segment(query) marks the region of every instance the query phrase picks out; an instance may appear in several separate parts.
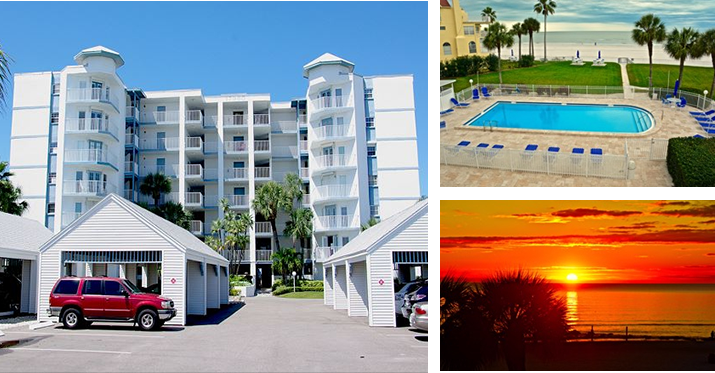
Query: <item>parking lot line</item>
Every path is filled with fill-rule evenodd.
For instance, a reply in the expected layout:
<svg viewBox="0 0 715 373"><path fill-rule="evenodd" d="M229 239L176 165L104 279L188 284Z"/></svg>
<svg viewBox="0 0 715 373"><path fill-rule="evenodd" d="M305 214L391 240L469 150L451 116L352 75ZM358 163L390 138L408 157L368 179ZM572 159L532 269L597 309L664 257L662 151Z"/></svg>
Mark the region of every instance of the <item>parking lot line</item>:
<svg viewBox="0 0 715 373"><path fill-rule="evenodd" d="M164 336L148 335L139 335L117 334L86 333L80 332L61 331L56 333L44 332L33 332L11 331L6 331L6 334L22 334L41 335L64 336L87 336L110 337L115 337L138 338L146 338L161 339L165 338Z"/></svg>
<svg viewBox="0 0 715 373"><path fill-rule="evenodd" d="M92 350L88 350L66 349L58 349L36 348L24 348L10 348L10 350L29 351L57 352L67 352L90 353L114 354L131 354L131 352L123 351L112 351Z"/></svg>

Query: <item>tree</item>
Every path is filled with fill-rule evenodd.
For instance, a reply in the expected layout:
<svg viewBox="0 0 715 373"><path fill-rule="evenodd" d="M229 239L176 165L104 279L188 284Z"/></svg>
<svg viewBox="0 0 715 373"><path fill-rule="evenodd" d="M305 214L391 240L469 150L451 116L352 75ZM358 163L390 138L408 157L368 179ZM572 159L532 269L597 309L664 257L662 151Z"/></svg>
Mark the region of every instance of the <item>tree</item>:
<svg viewBox="0 0 715 373"><path fill-rule="evenodd" d="M552 0L538 0L534 7L534 12L544 15L544 61L547 61L546 43L547 21L547 16L555 13L556 3Z"/></svg>
<svg viewBox="0 0 715 373"><path fill-rule="evenodd" d="M193 217L192 213L184 209L184 207L179 203L174 202L170 201L158 207L154 207L151 211L165 219L185 229L190 229L190 222Z"/></svg>
<svg viewBox="0 0 715 373"><path fill-rule="evenodd" d="M533 32L540 32L540 22L534 18L530 18L525 19L522 23L524 27L526 32L529 36L529 54L533 56L535 55L533 40Z"/></svg>
<svg viewBox="0 0 715 373"><path fill-rule="evenodd" d="M489 24L493 23L497 18L496 11L494 11L491 7L487 7L483 9L482 14L481 12L482 17L488 17L489 19Z"/></svg>
<svg viewBox="0 0 715 373"><path fill-rule="evenodd" d="M139 188L140 194L150 196L154 199L154 207L159 207L161 196L171 192L171 180L163 174L159 173L150 173L143 180Z"/></svg>
<svg viewBox="0 0 715 373"><path fill-rule="evenodd" d="M663 42L666 38L666 30L665 25L661 22L660 18L652 14L648 14L641 17L641 19L635 22L635 29L632 30L632 40L641 46L647 45L649 57L649 93L652 89L652 85L653 63L652 64L653 46L654 42Z"/></svg>
<svg viewBox="0 0 715 373"><path fill-rule="evenodd" d="M280 248L270 256L273 262L273 269L282 275L283 283L286 284L286 275L294 271L298 273L302 270L303 263L296 251L291 248Z"/></svg>
<svg viewBox="0 0 715 373"><path fill-rule="evenodd" d="M361 225L361 231L364 231L378 224L379 222L375 217L371 217L365 224Z"/></svg>
<svg viewBox="0 0 715 373"><path fill-rule="evenodd" d="M516 23L514 24L513 24L511 32L518 37L518 41L519 45L518 52L519 59L521 59L521 38L525 33L525 26L520 23Z"/></svg>
<svg viewBox="0 0 715 373"><path fill-rule="evenodd" d="M291 210L295 208L295 206L301 206L302 202L303 192L303 185L302 181L296 173L289 173L284 176L283 188L287 198L291 200L290 206L285 206L285 210L290 213Z"/></svg>
<svg viewBox="0 0 715 373"><path fill-rule="evenodd" d="M506 30L506 27L502 24L497 22L490 25L487 30L487 33L482 43L489 49L497 49L499 78L500 85L502 84L501 59L501 49L505 47L512 47L514 40L512 34Z"/></svg>
<svg viewBox="0 0 715 373"><path fill-rule="evenodd" d="M695 46L694 54L700 57L710 55L712 62L712 64L715 71L715 29L710 29L704 33L700 35L700 36ZM715 98L715 73L711 87L711 97Z"/></svg>
<svg viewBox="0 0 715 373"><path fill-rule="evenodd" d="M22 193L20 187L14 187L10 179L13 173L7 170L8 166L7 162L0 162L0 211L11 214L21 216L28 208L28 203L25 201L19 201L22 197Z"/></svg>
<svg viewBox="0 0 715 373"><path fill-rule="evenodd" d="M276 226L276 220L280 210L285 210L287 207L292 205L292 199L290 199L281 185L273 181L269 181L257 189L254 200L252 202L253 209L265 219L270 222L276 249L281 247L278 236L278 232Z"/></svg>
<svg viewBox="0 0 715 373"><path fill-rule="evenodd" d="M253 226L254 222L252 216L248 213L238 213L231 210L227 199L223 198L220 202L221 207L224 214L223 218L215 220L212 224L211 230L213 235L206 238L206 243L217 252L226 251L230 253L228 256L231 274L238 274L239 269L243 258L243 252L250 242L249 231Z"/></svg>
<svg viewBox="0 0 715 373"><path fill-rule="evenodd" d="M7 96L7 92L9 91L10 80L12 75L9 66L12 60L2 48L0 44L0 112L4 111L5 105L5 100Z"/></svg>
<svg viewBox="0 0 715 373"><path fill-rule="evenodd" d="M697 53L695 53L694 46L699 37L699 33L695 30L691 28L684 28L680 31L675 27L667 37L667 40L665 46L665 51L673 58L680 61L679 79L681 86L683 82L682 80L685 60L689 57L696 57Z"/></svg>
<svg viewBox="0 0 715 373"><path fill-rule="evenodd" d="M290 220L286 223L286 227L284 231L284 234L292 237L294 248L298 253L302 261L304 259L303 252L303 241L311 238L313 231L313 213L311 209L307 208L299 208L292 211L290 216ZM296 249L296 242L300 243L299 247L301 250Z"/></svg>

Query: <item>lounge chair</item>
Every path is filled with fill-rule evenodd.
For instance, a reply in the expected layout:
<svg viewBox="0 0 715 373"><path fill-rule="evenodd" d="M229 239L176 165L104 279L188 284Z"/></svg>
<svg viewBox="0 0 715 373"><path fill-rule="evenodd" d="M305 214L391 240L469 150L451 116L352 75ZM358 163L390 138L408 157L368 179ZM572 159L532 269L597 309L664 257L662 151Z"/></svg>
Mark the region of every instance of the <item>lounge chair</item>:
<svg viewBox="0 0 715 373"><path fill-rule="evenodd" d="M682 108L686 106L687 102L685 98L683 97L681 97L680 102L675 104L677 107Z"/></svg>
<svg viewBox="0 0 715 373"><path fill-rule="evenodd" d="M530 144L525 147L525 151L527 151L532 152L537 150L538 146L539 145L532 144Z"/></svg>
<svg viewBox="0 0 715 373"><path fill-rule="evenodd" d="M491 97L491 94L489 94L487 87L483 87L481 88L482 94L482 96L486 98L489 97Z"/></svg>
<svg viewBox="0 0 715 373"><path fill-rule="evenodd" d="M470 105L469 103L464 103L458 102L455 98L451 98L450 100L453 105L459 108L464 108Z"/></svg>
<svg viewBox="0 0 715 373"><path fill-rule="evenodd" d="M454 111L454 110L450 108L450 109L445 110L440 112L440 115L444 115L453 113Z"/></svg>
<svg viewBox="0 0 715 373"><path fill-rule="evenodd" d="M580 163L584 156L585 152L583 148L573 148L572 151L571 155L572 163L576 164Z"/></svg>
<svg viewBox="0 0 715 373"><path fill-rule="evenodd" d="M461 146L464 147L468 146L471 142L469 141L461 141L461 142L457 144L457 146Z"/></svg>
<svg viewBox="0 0 715 373"><path fill-rule="evenodd" d="M481 149L488 148L489 146L489 144L485 143L481 143L477 145L476 148Z"/></svg>
<svg viewBox="0 0 715 373"><path fill-rule="evenodd" d="M689 112L690 115L696 117L706 117L715 114L715 109L704 112Z"/></svg>
<svg viewBox="0 0 715 373"><path fill-rule="evenodd" d="M446 129L446 121L441 121L440 124L440 129Z"/></svg>
<svg viewBox="0 0 715 373"><path fill-rule="evenodd" d="M499 152L500 150L504 148L504 145L499 144L495 144L488 150L487 155L491 158L495 157Z"/></svg>
<svg viewBox="0 0 715 373"><path fill-rule="evenodd" d="M699 134L697 134L692 137L694 138L705 138L705 137Z"/></svg>
<svg viewBox="0 0 715 373"><path fill-rule="evenodd" d="M559 153L560 149L559 147L549 147L547 150L547 158L549 162L553 162L556 158L556 153Z"/></svg>
<svg viewBox="0 0 715 373"><path fill-rule="evenodd" d="M699 122L711 122L715 121L715 116L711 117L693 117Z"/></svg>
<svg viewBox="0 0 715 373"><path fill-rule="evenodd" d="M479 90L477 89L473 89L472 94L473 92L473 96L472 99L475 100L479 100L480 98L479 94Z"/></svg>
<svg viewBox="0 0 715 373"><path fill-rule="evenodd" d="M603 154L603 150L600 148L593 148L591 149L590 150L590 158L592 163L598 165L602 164Z"/></svg>
<svg viewBox="0 0 715 373"><path fill-rule="evenodd" d="M665 104L670 104L670 103L669 99L673 97L671 94L666 94L666 96L662 99L662 103Z"/></svg>

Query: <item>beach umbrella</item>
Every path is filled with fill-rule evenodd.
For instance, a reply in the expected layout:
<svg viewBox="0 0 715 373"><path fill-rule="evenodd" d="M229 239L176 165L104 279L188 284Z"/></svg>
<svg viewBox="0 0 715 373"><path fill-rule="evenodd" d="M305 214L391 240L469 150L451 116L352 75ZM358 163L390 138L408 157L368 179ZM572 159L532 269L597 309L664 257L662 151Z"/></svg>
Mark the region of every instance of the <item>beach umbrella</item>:
<svg viewBox="0 0 715 373"><path fill-rule="evenodd" d="M578 58L580 58L580 54L578 49L577 51L576 56Z"/></svg>
<svg viewBox="0 0 715 373"><path fill-rule="evenodd" d="M598 54L598 59L601 59L601 52L599 49Z"/></svg>
<svg viewBox="0 0 715 373"><path fill-rule="evenodd" d="M678 90L679 88L679 84L680 84L679 80L676 80L675 85L673 96L677 97Z"/></svg>

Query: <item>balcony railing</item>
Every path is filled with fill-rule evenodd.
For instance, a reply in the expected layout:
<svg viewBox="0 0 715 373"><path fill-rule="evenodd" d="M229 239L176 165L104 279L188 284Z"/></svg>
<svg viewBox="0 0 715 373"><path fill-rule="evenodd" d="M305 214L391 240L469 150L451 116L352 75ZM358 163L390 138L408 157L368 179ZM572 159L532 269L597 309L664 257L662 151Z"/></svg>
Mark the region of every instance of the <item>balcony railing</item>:
<svg viewBox="0 0 715 373"><path fill-rule="evenodd" d="M123 195L125 199L135 202L137 202L139 201L138 196L138 192L130 189L125 189Z"/></svg>
<svg viewBox="0 0 715 373"><path fill-rule="evenodd" d="M370 212L371 216L379 216L379 205L371 205L370 208Z"/></svg>
<svg viewBox="0 0 715 373"><path fill-rule="evenodd" d="M270 250L256 250L256 261L272 261L271 254L272 256L272 251Z"/></svg>
<svg viewBox="0 0 715 373"><path fill-rule="evenodd" d="M368 175L368 181L369 185L377 185L378 181L378 175Z"/></svg>
<svg viewBox="0 0 715 373"><path fill-rule="evenodd" d="M247 175L246 168L231 168L227 170L225 177L226 180L243 180L247 179Z"/></svg>
<svg viewBox="0 0 715 373"><path fill-rule="evenodd" d="M297 130L296 123L295 121L276 121L278 122L273 122L271 126L272 127L272 131L276 132L280 132L284 133L289 132L294 132Z"/></svg>
<svg viewBox="0 0 715 373"><path fill-rule="evenodd" d="M185 176L188 178L203 178L203 169L202 165L198 164L187 164L186 167L185 172Z"/></svg>
<svg viewBox="0 0 715 373"><path fill-rule="evenodd" d="M125 169L124 167L125 173L134 173L138 174L139 170L138 163L135 161L125 161Z"/></svg>
<svg viewBox="0 0 715 373"><path fill-rule="evenodd" d="M297 121L298 125L306 125L307 123L307 115L299 115L297 119Z"/></svg>
<svg viewBox="0 0 715 373"><path fill-rule="evenodd" d="M258 152L259 151L270 151L270 140L254 140L254 151Z"/></svg>
<svg viewBox="0 0 715 373"><path fill-rule="evenodd" d="M203 204L203 194L200 192L186 192L185 195L185 205L188 206L202 206Z"/></svg>
<svg viewBox="0 0 715 373"><path fill-rule="evenodd" d="M309 178L310 176L310 172L309 168L305 167L301 167L300 170L300 177L303 178Z"/></svg>
<svg viewBox="0 0 715 373"><path fill-rule="evenodd" d="M113 184L104 181L84 180L64 180L64 194L69 195L95 196L99 197L106 196L107 194L116 190Z"/></svg>
<svg viewBox="0 0 715 373"><path fill-rule="evenodd" d="M225 141L224 144L224 148L227 154L228 153L241 153L246 152L248 151L247 142L245 141Z"/></svg>
<svg viewBox="0 0 715 373"><path fill-rule="evenodd" d="M316 187L317 194L315 197L316 200L321 200L325 199L349 197L351 194L352 185L348 184L335 184L331 185L322 185Z"/></svg>
<svg viewBox="0 0 715 373"><path fill-rule="evenodd" d="M106 88L70 88L67 92L67 102L101 102L110 104L118 111L120 110L118 103L119 101L114 94L110 93Z"/></svg>
<svg viewBox="0 0 715 373"><path fill-rule="evenodd" d="M186 150L196 150L201 151L203 148L203 141L201 137L187 137L186 140Z"/></svg>
<svg viewBox="0 0 715 373"><path fill-rule="evenodd" d="M254 177L257 178L270 178L271 176L271 168L269 167L255 167L255 173Z"/></svg>
<svg viewBox="0 0 715 373"><path fill-rule="evenodd" d="M318 222L318 229L325 230L351 228L355 227L353 216L349 215L325 215L321 216L317 216L316 218Z"/></svg>
<svg viewBox="0 0 715 373"><path fill-rule="evenodd" d="M81 212L66 212L62 214L62 226L63 228L70 224L75 220L79 218L82 214Z"/></svg>
<svg viewBox="0 0 715 373"><path fill-rule="evenodd" d="M314 248L314 260L318 262L322 262L328 259L332 255L334 254L342 248L342 246L322 246Z"/></svg>
<svg viewBox="0 0 715 373"><path fill-rule="evenodd" d="M140 150L157 150L174 151L179 150L179 137L172 137L170 138L144 138L140 139Z"/></svg>
<svg viewBox="0 0 715 373"><path fill-rule="evenodd" d="M108 133L118 139L118 131L116 126L111 124L109 121L102 118L67 118L65 125L67 132L78 133Z"/></svg>
<svg viewBox="0 0 715 373"><path fill-rule="evenodd" d="M254 125L270 125L270 114L254 114Z"/></svg>
<svg viewBox="0 0 715 373"><path fill-rule="evenodd" d="M307 152L308 150L308 141L306 140L300 140L299 143L300 151L303 152Z"/></svg>
<svg viewBox="0 0 715 373"><path fill-rule="evenodd" d="M312 100L314 110L321 110L331 108L339 108L348 106L349 101L347 96L326 96L322 97L317 97Z"/></svg>
<svg viewBox="0 0 715 373"><path fill-rule="evenodd" d="M116 167L116 157L107 150L101 149L67 149L65 152L65 162L92 163L105 163Z"/></svg>
<svg viewBox="0 0 715 373"><path fill-rule="evenodd" d="M139 146L139 140L137 135L135 134L125 134L125 145L132 145L138 148Z"/></svg>
<svg viewBox="0 0 715 373"><path fill-rule="evenodd" d="M126 106L126 110L125 114L126 118L133 118L137 120L139 120L140 117L139 112L139 108L134 106Z"/></svg>
<svg viewBox="0 0 715 373"><path fill-rule="evenodd" d="M159 204L163 204L167 202L174 202L179 203L179 192L173 192L171 193L161 195L159 200ZM140 202L144 202L148 204L153 206L155 203L154 199L151 196L140 194L139 199Z"/></svg>
<svg viewBox="0 0 715 373"><path fill-rule="evenodd" d="M142 119L141 121L146 123L167 124L177 124L179 121L179 116L180 112L177 110L173 111L164 111L142 112L141 115Z"/></svg>
<svg viewBox="0 0 715 373"><path fill-rule="evenodd" d="M144 177L150 174L160 173L166 176L171 177L178 177L178 165L146 165L141 168L140 176Z"/></svg>
<svg viewBox="0 0 715 373"><path fill-rule="evenodd" d="M348 125L330 125L328 126L323 126L315 128L315 133L316 139L325 139L343 137L347 136L348 132Z"/></svg>
<svg viewBox="0 0 715 373"><path fill-rule="evenodd" d="M247 123L244 115L224 115L224 124L223 122L224 127L230 127L245 126Z"/></svg>
<svg viewBox="0 0 715 373"><path fill-rule="evenodd" d="M185 122L188 124L194 124L199 123L199 124L203 122L203 113L199 110L188 110L186 111Z"/></svg>
<svg viewBox="0 0 715 373"><path fill-rule="evenodd" d="M226 195L225 197L228 201L229 206L234 208L239 207L248 207L248 196L244 195Z"/></svg>
<svg viewBox="0 0 715 373"><path fill-rule="evenodd" d="M203 221L199 220L191 220L190 223L190 230L193 234L198 235L203 235Z"/></svg>
<svg viewBox="0 0 715 373"><path fill-rule="evenodd" d="M51 184L55 184L56 182L56 173L53 172L48 175L48 183Z"/></svg>
<svg viewBox="0 0 715 373"><path fill-rule="evenodd" d="M310 205L311 197L310 199L310 194L303 194L302 199L302 205Z"/></svg>
<svg viewBox="0 0 715 373"><path fill-rule="evenodd" d="M350 165L350 161L352 157L345 155L334 154L332 155L324 155L315 157L315 166L317 169L321 169L335 167L344 167Z"/></svg>
<svg viewBox="0 0 715 373"><path fill-rule="evenodd" d="M270 222L255 222L255 227L254 225L255 233L258 234L272 234L272 230Z"/></svg>

